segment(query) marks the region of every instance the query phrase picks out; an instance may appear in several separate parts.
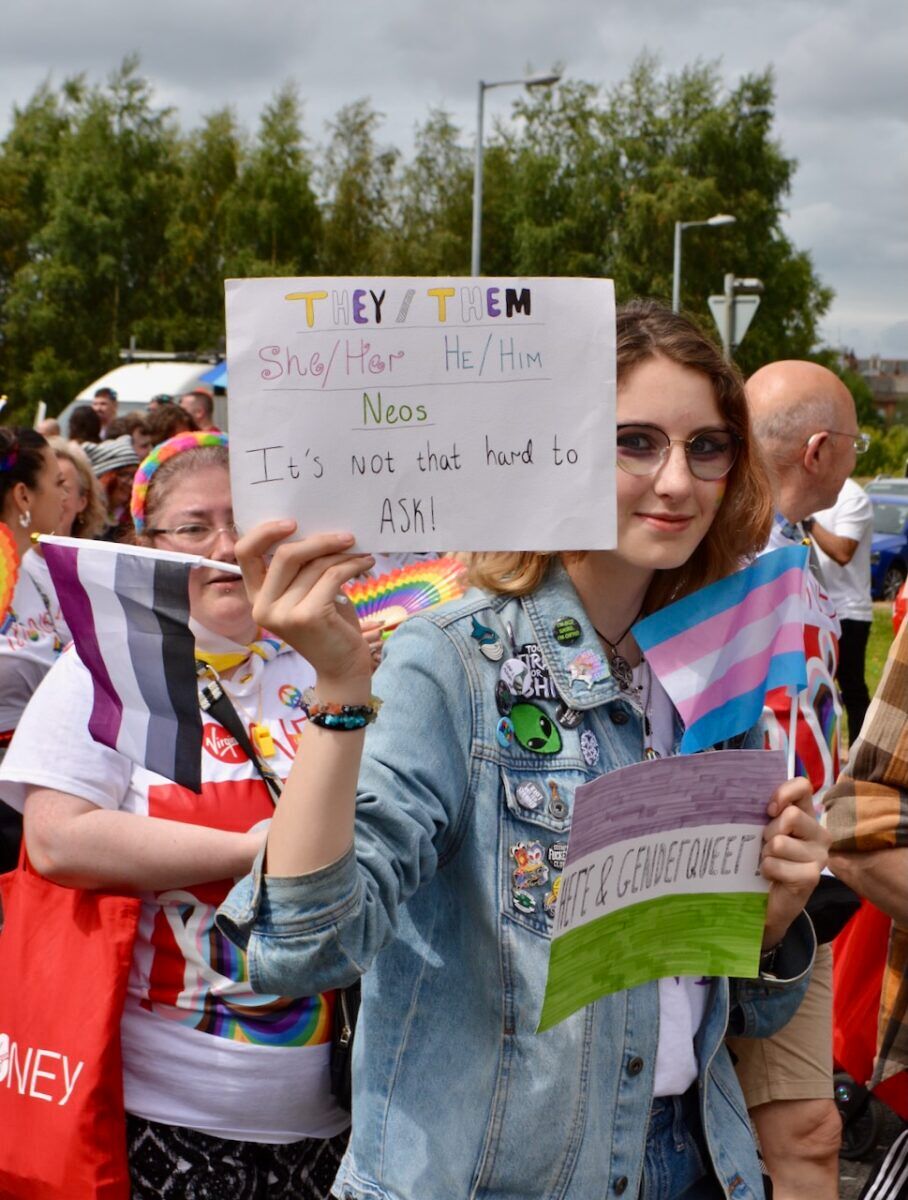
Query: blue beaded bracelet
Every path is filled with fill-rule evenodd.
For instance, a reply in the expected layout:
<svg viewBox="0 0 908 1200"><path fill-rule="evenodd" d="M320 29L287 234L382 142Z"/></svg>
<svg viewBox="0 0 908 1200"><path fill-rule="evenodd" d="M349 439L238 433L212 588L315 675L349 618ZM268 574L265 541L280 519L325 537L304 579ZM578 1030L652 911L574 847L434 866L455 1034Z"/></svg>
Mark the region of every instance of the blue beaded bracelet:
<svg viewBox="0 0 908 1200"><path fill-rule="evenodd" d="M375 720L382 703L380 699L373 695L368 705L351 705L331 703L318 703L314 691L311 687L304 692L302 708L311 723L319 727L342 731L362 729Z"/></svg>
<svg viewBox="0 0 908 1200"><path fill-rule="evenodd" d="M324 728L342 730L355 730L364 728L369 722L369 717L359 714L338 714L325 712L311 715L309 719L312 725Z"/></svg>

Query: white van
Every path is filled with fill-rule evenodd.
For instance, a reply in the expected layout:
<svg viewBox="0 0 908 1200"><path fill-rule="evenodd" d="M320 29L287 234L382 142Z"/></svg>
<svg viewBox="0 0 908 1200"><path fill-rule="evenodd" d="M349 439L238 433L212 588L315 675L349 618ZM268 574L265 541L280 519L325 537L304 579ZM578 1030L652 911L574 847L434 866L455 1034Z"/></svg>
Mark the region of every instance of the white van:
<svg viewBox="0 0 908 1200"><path fill-rule="evenodd" d="M135 410L145 409L153 396L162 394L172 396L175 401L201 383L211 386L222 386L221 380L225 374L224 363L213 365L209 362L169 361L136 361L119 366L91 382L62 411L57 418L65 435L72 410L80 404L90 403L98 388L108 387L114 390L118 399L118 416L124 416ZM226 395L215 395L214 421L219 428L227 430L227 408Z"/></svg>

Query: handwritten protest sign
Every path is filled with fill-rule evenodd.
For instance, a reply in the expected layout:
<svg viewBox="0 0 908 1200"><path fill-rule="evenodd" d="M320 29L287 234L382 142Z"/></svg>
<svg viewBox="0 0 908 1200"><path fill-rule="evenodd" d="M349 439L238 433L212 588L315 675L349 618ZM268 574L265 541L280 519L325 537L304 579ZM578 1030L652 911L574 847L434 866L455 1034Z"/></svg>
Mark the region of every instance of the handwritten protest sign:
<svg viewBox="0 0 908 1200"><path fill-rule="evenodd" d="M786 778L785 757L777 751L722 751L639 763L610 773L576 789L570 839L555 912L547 983L539 1030L545 1030L603 995L672 975L757 976L769 884L758 871L768 798Z"/></svg>
<svg viewBox="0 0 908 1200"><path fill-rule="evenodd" d="M363 550L548 550L614 547L614 403L615 397L614 298L611 280L390 278L246 279L226 282L231 456L234 508L242 528L266 518L294 516L303 531L350 530Z"/></svg>

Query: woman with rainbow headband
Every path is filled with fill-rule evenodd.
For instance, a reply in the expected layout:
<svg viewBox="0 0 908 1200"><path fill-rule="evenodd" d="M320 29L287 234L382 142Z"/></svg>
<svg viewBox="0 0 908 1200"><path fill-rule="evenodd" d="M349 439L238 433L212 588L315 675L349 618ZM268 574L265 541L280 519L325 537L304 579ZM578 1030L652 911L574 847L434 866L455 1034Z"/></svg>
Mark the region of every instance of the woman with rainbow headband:
<svg viewBox="0 0 908 1200"><path fill-rule="evenodd" d="M214 912L235 879L249 871L275 807L261 775L230 733L207 713L203 715L202 790L199 796L92 740L87 728L92 692L88 673L74 650L63 655L25 713L0 783L3 796L25 811L26 842L34 868L63 885L138 890L145 899L121 1029L132 1198L306 1200L327 1195L343 1149L349 1116L336 1105L328 1089L332 994L296 999L252 994L245 957L214 928ZM266 769L285 778L294 756L303 714L286 703L315 679L311 668L290 647L256 627L240 576L207 565L190 573L190 612L202 675L217 674ZM215 562L234 563L235 527L229 485L227 438L222 434L186 433L161 444L140 464L130 504L139 544L202 555ZM47 729L66 754L48 753Z"/></svg>

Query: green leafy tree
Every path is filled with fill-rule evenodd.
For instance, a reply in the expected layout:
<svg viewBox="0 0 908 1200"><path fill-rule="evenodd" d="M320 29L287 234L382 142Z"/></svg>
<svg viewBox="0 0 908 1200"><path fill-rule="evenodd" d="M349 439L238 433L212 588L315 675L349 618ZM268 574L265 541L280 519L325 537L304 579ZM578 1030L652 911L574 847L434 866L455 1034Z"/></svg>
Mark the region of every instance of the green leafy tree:
<svg viewBox="0 0 908 1200"><path fill-rule="evenodd" d="M45 85L14 116L11 131L0 147L0 387L27 405L42 397L58 407L83 383L114 363L118 349L132 336L153 349L209 350L223 337L223 278L235 275L467 273L470 253L473 154L446 112L431 112L419 128L409 161L379 142L381 117L365 98L344 106L329 125L327 145L309 153L296 88L285 85L266 105L254 135L245 135L228 109L209 115L198 129L183 135L167 112L158 109L134 59L127 59L104 88L71 79L56 94ZM619 300L641 295L671 297L674 224L727 211L737 223L720 229L691 228L684 238L682 305L714 332L706 298L721 289L724 273L759 277L765 285L761 306L736 358L747 373L769 359L809 356L832 294L818 279L809 256L793 245L781 224L796 165L782 150L773 130L775 91L770 70L727 86L716 64L698 63L672 75L644 55L611 91L580 81L524 93L514 105L512 120L493 129L485 153L482 263L487 275L584 275L614 277ZM858 379L848 378L863 425L875 421L873 405Z"/></svg>
<svg viewBox="0 0 908 1200"><path fill-rule="evenodd" d="M281 88L262 113L257 140L244 153L237 179L223 199L223 276L304 275L314 270L321 233L321 218L312 185L312 168L302 128L302 111L296 88L290 84Z"/></svg>
<svg viewBox="0 0 908 1200"><path fill-rule="evenodd" d="M168 112L153 109L149 84L138 76L136 59L126 59L105 89L93 88L77 97L70 128L61 135L59 152L50 168L47 184L46 221L33 238L29 260L16 272L4 307L2 340L10 347L10 379L24 401L46 398L54 412L98 369L115 364L119 348L155 304L166 285L163 250L174 172L172 157L174 134Z"/></svg>
<svg viewBox="0 0 908 1200"><path fill-rule="evenodd" d="M903 425L895 425L884 431L874 430L871 434L871 444L868 450L858 461L858 468L855 473L863 477L872 477L878 475L888 476L892 475L901 476L905 474L908 463L908 428Z"/></svg>
<svg viewBox="0 0 908 1200"><path fill-rule="evenodd" d="M155 314L142 322L141 342L154 348L190 351L217 346L223 336L223 282L227 258L233 257L226 235L227 201L237 183L244 149L235 118L228 108L206 116L200 128L178 142L174 149L176 164L175 193L165 234L165 249L167 265L167 298Z"/></svg>
<svg viewBox="0 0 908 1200"><path fill-rule="evenodd" d="M320 268L323 273L337 275L383 273L389 269L394 222L395 168L398 156L397 150L377 146L377 133L382 116L373 110L368 100L361 99L343 107L328 127L330 138L323 152L320 181L324 202L324 228L319 257Z"/></svg>
<svg viewBox="0 0 908 1200"><path fill-rule="evenodd" d="M470 152L459 144L459 131L446 112L437 109L416 132L414 157L402 170L397 187L394 239L391 268L396 273L431 275L462 274L469 264L472 215L473 166Z"/></svg>
<svg viewBox="0 0 908 1200"><path fill-rule="evenodd" d="M766 287L760 310L736 357L746 372L775 357L806 357L817 339L818 323L833 295L816 277L809 256L794 247L780 224L795 167L772 135L774 87L771 71L747 77L727 92L716 64L698 64L675 75L663 75L654 59L644 56L634 64L626 79L605 95L589 84L567 84L553 90L529 92L514 105L517 128L499 132L487 158L484 263L493 272L607 275L615 279L619 300L642 294L671 299L674 222L706 218L721 210L735 215L737 224L718 230L691 229L684 241L682 306L712 328L706 297L721 290L724 273L759 277Z"/></svg>
<svg viewBox="0 0 908 1200"><path fill-rule="evenodd" d="M28 359L9 338L4 329L2 316L18 272L27 266L34 249L34 240L48 219L49 183L51 169L59 155L61 142L70 129L72 116L70 101L78 95L81 85L79 79L66 83L61 93L54 93L47 84L41 85L24 108L14 108L10 130L0 147L0 392L9 392L15 401L23 363Z"/></svg>

